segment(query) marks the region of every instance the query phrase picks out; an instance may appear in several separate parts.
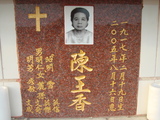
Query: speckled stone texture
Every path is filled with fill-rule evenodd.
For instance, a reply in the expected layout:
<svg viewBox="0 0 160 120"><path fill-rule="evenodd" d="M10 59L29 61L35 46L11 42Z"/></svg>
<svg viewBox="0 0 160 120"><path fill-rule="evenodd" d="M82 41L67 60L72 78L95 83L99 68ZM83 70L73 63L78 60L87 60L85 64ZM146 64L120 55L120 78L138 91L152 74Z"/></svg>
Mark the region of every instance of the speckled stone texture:
<svg viewBox="0 0 160 120"><path fill-rule="evenodd" d="M138 79L139 73L140 51L141 29L141 22L142 0L65 0L15 0L15 13L18 51L19 57L19 69L21 81L21 88L23 107L23 116L29 118L47 118L54 117L58 118L79 117L95 117L127 115L136 115L137 101ZM94 6L94 45L65 45L64 40L64 5L73 5ZM84 70L83 73L76 70L71 72L71 61L73 61L71 55L76 53L77 55L76 62L81 49L85 54L80 57L84 60L84 55L89 58L88 62L82 65L74 63L75 66L79 65L79 69L81 66ZM47 18L40 19L41 32L37 32L35 28L35 19L29 19L27 15L35 13L35 6L40 6L40 13L47 13ZM72 90L78 90L77 86L79 85L75 78L84 75L86 78L80 81L84 83L83 89L89 89L90 92L71 93ZM72 105L78 97L75 97L84 94L79 101L73 105ZM86 66L93 69L93 71L87 71L84 66ZM85 101L89 102L91 104L87 104ZM75 107L77 103L79 106Z"/></svg>

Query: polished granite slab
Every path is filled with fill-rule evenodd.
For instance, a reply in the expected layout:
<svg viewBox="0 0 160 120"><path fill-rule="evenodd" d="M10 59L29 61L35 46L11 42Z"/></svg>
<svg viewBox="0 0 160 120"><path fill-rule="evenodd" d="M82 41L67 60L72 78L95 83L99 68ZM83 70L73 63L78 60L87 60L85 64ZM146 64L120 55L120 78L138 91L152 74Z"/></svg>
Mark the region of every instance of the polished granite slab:
<svg viewBox="0 0 160 120"><path fill-rule="evenodd" d="M54 117L63 118L99 117L123 115L135 115L137 107L138 76L139 76L140 51L141 33L141 22L142 0L98 0L100 1L92 0L84 0L80 1L76 0L61 1L57 0L44 0L46 1L38 0L15 0L15 14L17 38L19 65L19 69L21 81L21 88L23 108L23 116L29 118L50 118ZM92 8L90 12L92 21L86 29L92 30L93 36L93 44L66 44L65 40L65 36L68 29L67 25L72 23L66 22L71 16L65 17L69 8L74 7L82 7L87 9ZM66 11L65 6L70 6Z"/></svg>

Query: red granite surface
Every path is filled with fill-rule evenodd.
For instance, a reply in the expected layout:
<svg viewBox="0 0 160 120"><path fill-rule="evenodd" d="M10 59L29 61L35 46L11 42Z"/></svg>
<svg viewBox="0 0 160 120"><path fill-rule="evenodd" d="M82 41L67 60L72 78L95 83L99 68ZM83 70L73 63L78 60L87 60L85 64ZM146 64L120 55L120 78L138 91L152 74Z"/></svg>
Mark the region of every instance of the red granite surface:
<svg viewBox="0 0 160 120"><path fill-rule="evenodd" d="M106 116L129 115L135 115L137 106L138 77L139 75L140 51L141 29L141 22L142 0L80 0L82 1L76 0L44 0L46 1L38 0L15 0L15 13L17 37L17 41L19 60L19 69L21 81L21 88L23 108L23 113L24 117L34 118L37 117L45 118L54 117L101 117ZM77 5L94 6L94 45L64 45L64 5ZM84 111L75 109L75 106L70 106L75 98L81 93L71 93L72 90L75 90L78 83L74 78L85 74L86 78L82 80L85 84L83 88L92 91L89 93L83 93L87 101L91 103L91 105L85 105ZM94 69L90 72L86 70L82 73L75 71L71 71L70 63L72 59L71 54L80 53L80 49L84 51L89 60L85 65ZM35 26L35 19L28 19L28 14L35 13L35 6L39 6L41 13L47 13L47 18L41 20L41 31L36 33ZM44 59L54 54L53 61L49 62L53 65L53 70L46 70L45 67L49 64ZM28 65L32 63L27 61L27 57L33 54L33 72L27 70ZM36 62L36 58L41 56L43 59L42 65ZM54 82L53 88L48 89L48 81ZM114 63L110 60L115 54L118 60ZM123 63L120 59L124 53L127 59ZM44 73L44 78L37 78L37 73ZM111 52L112 46L116 46L118 52ZM36 54L37 49L42 47L42 54ZM120 33L124 28L129 35L120 34ZM44 93L46 97L42 98L38 97L39 93ZM116 91L116 95L109 95L112 89ZM39 87L39 82L43 83L45 89ZM116 30L118 34L112 35L111 31ZM125 65L127 70L120 70L120 68ZM38 71L37 66L39 65L44 68ZM116 21L117 26L112 26L113 21ZM116 43L112 43L112 38L116 38ZM122 45L125 45L126 51L121 49ZM115 71L115 81L111 76ZM34 79L33 84L28 80L32 78ZM28 91L32 87L36 91ZM113 82L117 82L114 86L110 85ZM124 78L120 77L124 72L125 74ZM122 88L123 94L119 93ZM117 70L112 66L115 66L119 69ZM57 99L58 104L54 104ZM123 87L119 84L124 83ZM124 24L120 24L123 22L128 22ZM127 40L122 41L125 37ZM120 96L124 100L120 100ZM114 105L114 109L110 109L113 107Z"/></svg>

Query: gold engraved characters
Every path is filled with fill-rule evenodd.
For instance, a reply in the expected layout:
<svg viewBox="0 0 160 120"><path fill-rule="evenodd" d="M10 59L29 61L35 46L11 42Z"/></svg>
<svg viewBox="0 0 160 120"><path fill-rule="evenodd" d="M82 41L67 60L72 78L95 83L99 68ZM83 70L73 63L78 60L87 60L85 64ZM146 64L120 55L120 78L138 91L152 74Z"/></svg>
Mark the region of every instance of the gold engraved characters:
<svg viewBox="0 0 160 120"><path fill-rule="evenodd" d="M90 93L91 91L91 90L84 88L85 84L83 81L83 79L87 78L86 77L85 75L81 75L73 78L79 83L76 85L76 89L75 90L71 90L71 93L75 94L78 93L78 95L76 95L75 99L71 101L74 102L68 106L74 106L75 104L75 110L80 111L84 111L85 109L85 105L91 105L91 102L89 102L85 99L87 99L84 95L83 93ZM86 66L86 64L89 60L90 59L86 56L85 55L86 53L84 51L80 50L80 53L75 53L70 56L74 59L71 60L71 71L77 71L81 73L84 73L84 70L91 72L93 69L89 67Z"/></svg>
<svg viewBox="0 0 160 120"><path fill-rule="evenodd" d="M128 60L126 52L128 51L127 46L125 43L128 39L127 38L129 34L127 30L123 28L120 29L122 30L117 30L116 26L122 25L128 23L127 21L118 23L117 21L113 21L111 25L113 28L111 31L112 39L111 37L111 42L112 46L110 50L111 57L109 60L109 61L111 64L110 68L109 69L111 73L110 76L110 80L111 80L110 84L109 84L111 88L108 94L110 97L110 103L108 106L108 111L113 112L120 111L124 110L124 96L127 94L124 88L126 83L125 82L125 77L127 68L125 64L126 61ZM117 35L122 37L118 40L116 37ZM117 63L121 63L120 66L117 66ZM118 104L115 104L115 100L117 102L118 100ZM120 55L117 54L120 53Z"/></svg>
<svg viewBox="0 0 160 120"><path fill-rule="evenodd" d="M85 65L89 60L90 59L86 56L85 55L86 53L81 50L80 49L80 53L76 53L71 55L71 56L73 59L71 61L71 71L75 71L76 70L82 73L84 72L84 69L88 71L92 71L93 69L88 67Z"/></svg>
<svg viewBox="0 0 160 120"><path fill-rule="evenodd" d="M28 86L27 87L27 91L32 95L30 96L34 96L35 99L31 99L29 98L26 102L26 112L34 114L34 113L39 114L47 113L51 113L55 112L56 113L60 112L60 104L58 99L49 98L46 92L46 91L50 91L54 90L55 86L56 83L52 80L46 80L46 74L49 72L54 72L54 66L53 62L54 58L54 54L51 54L45 57L43 55L43 50L40 46L40 48L35 49L35 53L26 57L26 64L27 62L26 69L27 71L30 76L27 82L26 82Z"/></svg>

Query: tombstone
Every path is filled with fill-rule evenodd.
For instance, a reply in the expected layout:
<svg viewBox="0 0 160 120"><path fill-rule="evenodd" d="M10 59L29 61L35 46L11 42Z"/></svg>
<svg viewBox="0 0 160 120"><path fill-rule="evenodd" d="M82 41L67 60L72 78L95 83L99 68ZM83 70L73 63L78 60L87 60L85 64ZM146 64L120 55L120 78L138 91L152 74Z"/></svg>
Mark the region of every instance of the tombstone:
<svg viewBox="0 0 160 120"><path fill-rule="evenodd" d="M15 0L15 13L19 64L19 68L21 83L21 88L23 108L23 116L30 118L45 118L54 117L58 118L77 117L99 117L125 115L135 115L137 107L137 97L140 57L141 23L142 0L98 0L83 0L79 1L71 0L67 1L63 0L59 1L60 0Z"/></svg>

